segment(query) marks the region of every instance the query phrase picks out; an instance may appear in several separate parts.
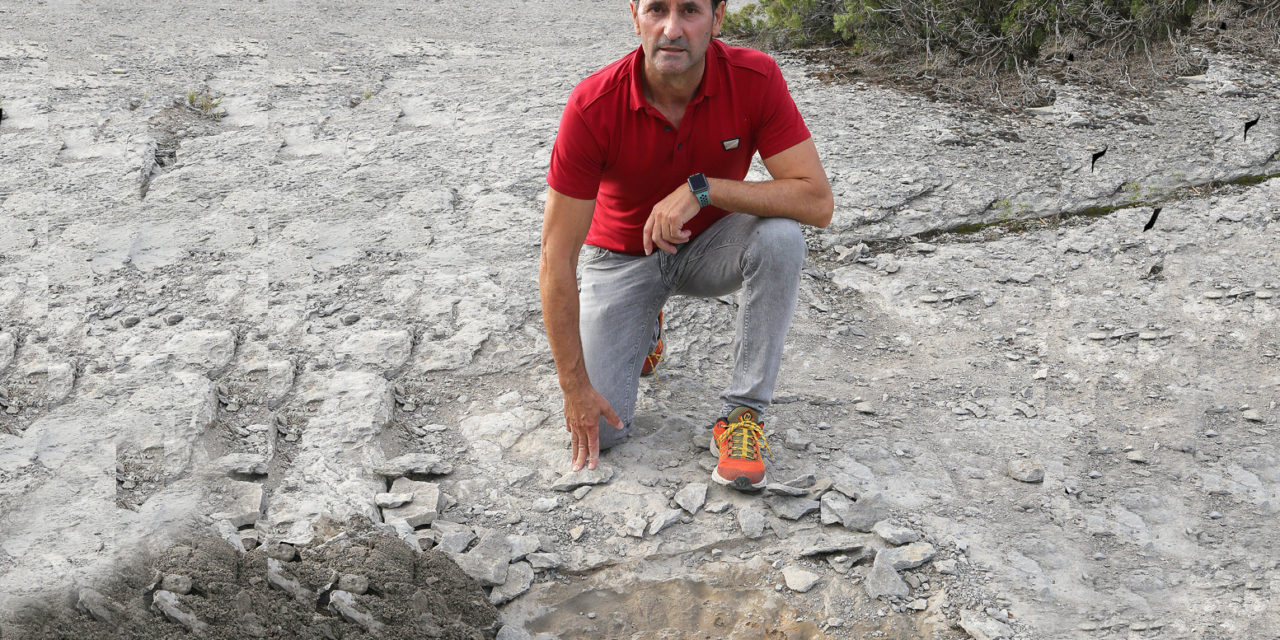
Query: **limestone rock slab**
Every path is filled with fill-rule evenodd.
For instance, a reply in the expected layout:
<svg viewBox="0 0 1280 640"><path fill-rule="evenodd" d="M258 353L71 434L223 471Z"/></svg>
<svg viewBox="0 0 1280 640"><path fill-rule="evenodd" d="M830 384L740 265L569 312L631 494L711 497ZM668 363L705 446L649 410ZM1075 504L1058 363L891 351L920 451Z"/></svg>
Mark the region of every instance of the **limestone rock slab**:
<svg viewBox="0 0 1280 640"><path fill-rule="evenodd" d="M432 524L443 508L444 502L443 495L437 484L412 480L401 477L393 482L390 493L397 494L411 494L411 501L401 506L383 509L383 517L385 522L394 526L396 522L403 522L413 528Z"/></svg>

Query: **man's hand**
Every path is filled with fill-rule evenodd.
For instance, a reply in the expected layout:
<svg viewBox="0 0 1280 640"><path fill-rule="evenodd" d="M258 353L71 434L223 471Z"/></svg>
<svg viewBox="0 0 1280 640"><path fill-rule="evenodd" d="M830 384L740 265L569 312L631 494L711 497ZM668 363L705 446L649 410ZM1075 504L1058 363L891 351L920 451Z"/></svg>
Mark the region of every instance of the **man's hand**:
<svg viewBox="0 0 1280 640"><path fill-rule="evenodd" d="M584 389L564 391L564 412L567 428L571 434L571 454L572 470L576 472L586 465L588 469L595 469L599 456L598 424L602 415L613 428L622 430L623 424L606 399L588 384Z"/></svg>
<svg viewBox="0 0 1280 640"><path fill-rule="evenodd" d="M655 205L645 225L643 233L643 244L646 255L650 255L655 246L669 253L676 253L675 245L687 242L690 237L689 232L683 229L683 225L694 217L702 207L687 185L682 185Z"/></svg>

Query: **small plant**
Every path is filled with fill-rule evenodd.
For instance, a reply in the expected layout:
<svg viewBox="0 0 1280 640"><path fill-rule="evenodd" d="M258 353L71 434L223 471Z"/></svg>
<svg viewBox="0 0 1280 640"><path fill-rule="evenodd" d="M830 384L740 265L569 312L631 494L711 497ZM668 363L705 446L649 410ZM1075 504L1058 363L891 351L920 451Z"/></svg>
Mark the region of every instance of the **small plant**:
<svg viewBox="0 0 1280 640"><path fill-rule="evenodd" d="M363 98L364 100L368 100L373 94L374 93L370 90L366 90L363 94Z"/></svg>
<svg viewBox="0 0 1280 640"><path fill-rule="evenodd" d="M216 117L214 112L221 102L221 98L215 98L206 90L203 94L192 91L188 92L187 97L187 105L197 111L202 115L210 117Z"/></svg>

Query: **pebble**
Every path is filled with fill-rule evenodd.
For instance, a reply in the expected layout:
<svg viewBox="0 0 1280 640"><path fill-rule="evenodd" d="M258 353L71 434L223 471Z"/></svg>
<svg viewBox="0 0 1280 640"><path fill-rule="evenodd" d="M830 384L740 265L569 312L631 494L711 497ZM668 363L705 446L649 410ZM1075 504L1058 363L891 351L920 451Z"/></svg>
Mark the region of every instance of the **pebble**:
<svg viewBox="0 0 1280 640"><path fill-rule="evenodd" d="M375 495L375 503L381 508L392 508L401 506L413 500L413 493L379 493Z"/></svg>
<svg viewBox="0 0 1280 640"><path fill-rule="evenodd" d="M132 328L140 323L140 318L135 315L128 315L121 318L120 323L124 328Z"/></svg>
<svg viewBox="0 0 1280 640"><path fill-rule="evenodd" d="M741 530L746 537L752 539L757 539L763 536L766 522L764 512L753 506L744 506L738 510L738 519Z"/></svg>
<svg viewBox="0 0 1280 640"><path fill-rule="evenodd" d="M330 592L329 608L340 615L344 619L361 627L369 633L376 635L383 635L386 625L378 620L370 613L360 608L357 603L354 594L340 590Z"/></svg>
<svg viewBox="0 0 1280 640"><path fill-rule="evenodd" d="M724 500L710 502L704 507L704 511L715 514L723 513L733 506L731 502Z"/></svg>
<svg viewBox="0 0 1280 640"><path fill-rule="evenodd" d="M585 533L585 525L579 525L574 527L570 531L570 536L572 541L577 541L582 538Z"/></svg>
<svg viewBox="0 0 1280 640"><path fill-rule="evenodd" d="M555 509L560 505L557 497L546 497L537 499L531 504L530 509L539 513L547 513Z"/></svg>
<svg viewBox="0 0 1280 640"><path fill-rule="evenodd" d="M1140 450L1135 449L1126 453L1126 459L1132 462L1146 464L1148 461L1143 452Z"/></svg>
<svg viewBox="0 0 1280 640"><path fill-rule="evenodd" d="M345 326L350 326L361 320L361 315L354 313L349 313L344 315L340 318L340 322Z"/></svg>
<svg viewBox="0 0 1280 640"><path fill-rule="evenodd" d="M1255 422L1263 422L1263 417L1257 410L1249 409L1242 412L1241 415L1242 418L1248 421Z"/></svg>
<svg viewBox="0 0 1280 640"><path fill-rule="evenodd" d="M1042 466L1039 462L1028 459L1017 459L1009 462L1008 469L1008 473L1010 477L1016 480L1027 483L1041 483L1044 479L1044 470Z"/></svg>
<svg viewBox="0 0 1280 640"><path fill-rule="evenodd" d="M864 402L859 402L854 405L854 410L860 413L871 415L875 415L876 411L870 403Z"/></svg>
<svg viewBox="0 0 1280 640"><path fill-rule="evenodd" d="M157 590L152 596L152 608L159 612L172 621L180 624L193 633L202 635L208 630L208 625L202 621L193 613L182 608L177 594L164 590Z"/></svg>
<svg viewBox="0 0 1280 640"><path fill-rule="evenodd" d="M708 488L708 485L704 483L691 483L685 487L675 495L674 499L679 506L690 514L696 514L705 502Z"/></svg>
<svg viewBox="0 0 1280 640"><path fill-rule="evenodd" d="M584 498L592 491L593 487L591 486L583 486L576 489L572 492L572 494L576 500L580 500Z"/></svg>
<svg viewBox="0 0 1280 640"><path fill-rule="evenodd" d="M653 517L649 525L648 532L649 535L656 535L664 529L678 521L683 513L682 509L669 509Z"/></svg>
<svg viewBox="0 0 1280 640"><path fill-rule="evenodd" d="M820 575L795 566L788 566L782 570L783 576L786 584L788 588L795 592L804 593L810 590L821 579Z"/></svg>
<svg viewBox="0 0 1280 640"><path fill-rule="evenodd" d="M786 430L784 438L784 447L797 451L806 451L812 444L812 440L802 435L798 429L791 428Z"/></svg>
<svg viewBox="0 0 1280 640"><path fill-rule="evenodd" d="M173 326L178 324L182 322L185 318L184 314L178 313L174 313L167 315L164 319L165 324L169 326Z"/></svg>

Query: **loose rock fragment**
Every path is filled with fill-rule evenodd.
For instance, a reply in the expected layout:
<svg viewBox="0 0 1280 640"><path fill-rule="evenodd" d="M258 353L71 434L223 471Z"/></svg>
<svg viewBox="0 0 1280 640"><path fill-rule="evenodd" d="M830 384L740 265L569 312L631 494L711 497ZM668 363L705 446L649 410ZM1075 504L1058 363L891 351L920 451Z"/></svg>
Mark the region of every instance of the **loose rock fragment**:
<svg viewBox="0 0 1280 640"><path fill-rule="evenodd" d="M439 548L449 553L463 553L476 537L470 526L438 519L431 524L431 530L437 532L438 536L436 542Z"/></svg>
<svg viewBox="0 0 1280 640"><path fill-rule="evenodd" d="M280 561L274 558L268 558L267 580L270 585L288 594L301 604L311 605L316 601L317 595L304 587L298 582L284 573Z"/></svg>
<svg viewBox="0 0 1280 640"><path fill-rule="evenodd" d="M469 552L461 554L450 554L451 559L468 575L485 586L494 586L502 584L506 581L507 572L511 556L511 546L506 536L495 531L485 532L477 544Z"/></svg>
<svg viewBox="0 0 1280 640"><path fill-rule="evenodd" d="M538 551L541 547L541 542L537 536L531 535L510 535L506 538L511 547L511 557L510 561L514 563L524 559L530 554Z"/></svg>
<svg viewBox="0 0 1280 640"><path fill-rule="evenodd" d="M934 547L926 542L915 542L901 547L890 548L879 551L876 557L876 563L884 562L896 571L900 571L915 568L931 560L936 552Z"/></svg>
<svg viewBox="0 0 1280 640"><path fill-rule="evenodd" d="M1018 459L1009 462L1008 473L1010 477L1016 480L1027 483L1039 483L1043 481L1044 477L1044 470L1040 463L1033 460L1025 459Z"/></svg>
<svg viewBox="0 0 1280 640"><path fill-rule="evenodd" d="M437 484L410 480L401 476L393 482L390 492L394 494L412 494L412 499L408 504L383 510L384 521L394 526L397 521L406 523L410 528L414 528L431 524L443 508L443 496Z"/></svg>
<svg viewBox="0 0 1280 640"><path fill-rule="evenodd" d="M775 514L782 518L790 520L797 520L820 508L820 502L805 498L781 496L771 496L765 500Z"/></svg>
<svg viewBox="0 0 1280 640"><path fill-rule="evenodd" d="M361 609L357 604L355 595L346 591L336 590L330 593L329 608L337 613L348 621L358 625L371 634L380 635L384 632L386 626L370 613Z"/></svg>
<svg viewBox="0 0 1280 640"><path fill-rule="evenodd" d="M738 519L740 527L743 533L747 538L756 539L763 536L766 522L764 512L752 506L747 506L739 509L738 514Z"/></svg>
<svg viewBox="0 0 1280 640"><path fill-rule="evenodd" d="M652 536L657 534L665 528L678 521L683 513L681 509L669 509L660 514L654 516L649 525L648 534Z"/></svg>
<svg viewBox="0 0 1280 640"><path fill-rule="evenodd" d="M83 588L78 591L77 608L87 613L95 619L101 622L113 625L119 624L126 619L126 612L123 606L91 588Z"/></svg>
<svg viewBox="0 0 1280 640"><path fill-rule="evenodd" d="M784 579L788 588L794 591L801 593L807 592L821 579L820 575L814 573L795 566L788 566L782 570Z"/></svg>
<svg viewBox="0 0 1280 640"><path fill-rule="evenodd" d="M705 502L708 486L704 483L691 483L676 494L674 498L677 504L683 509L691 514L696 514Z"/></svg>
<svg viewBox="0 0 1280 640"><path fill-rule="evenodd" d="M193 633L202 634L208 630L208 624L202 621L193 613L184 609L181 605L177 594L163 590L157 590L153 595L152 608L160 612L171 621L181 624Z"/></svg>
<svg viewBox="0 0 1280 640"><path fill-rule="evenodd" d="M569 492L582 486L606 484L612 479L614 472L611 468L599 467L593 470L584 468L576 472L571 472L562 476L552 484L551 489L555 491Z"/></svg>
<svg viewBox="0 0 1280 640"><path fill-rule="evenodd" d="M871 531L880 537L890 544L897 546L917 541L920 537L918 533L907 527L897 525L889 521L885 520L876 523Z"/></svg>
<svg viewBox="0 0 1280 640"><path fill-rule="evenodd" d="M343 574L339 579L337 585L337 590L348 592L357 595L363 595L368 591L369 585L369 581L367 577L359 574Z"/></svg>
<svg viewBox="0 0 1280 640"><path fill-rule="evenodd" d="M263 497L263 487L260 483L244 481L227 481L215 489L213 501L216 511L210 515L215 520L227 520L237 528L253 524L262 517Z"/></svg>
<svg viewBox="0 0 1280 640"><path fill-rule="evenodd" d="M888 514L888 508L878 494L873 494L864 497L853 504L842 524L848 529L865 533L871 532L876 522L883 520Z"/></svg>
<svg viewBox="0 0 1280 640"><path fill-rule="evenodd" d="M502 584L494 587L489 596L490 603L497 605L503 604L526 592L530 587L534 578L534 571L529 562L516 562L508 568L506 581Z"/></svg>
<svg viewBox="0 0 1280 640"><path fill-rule="evenodd" d="M161 589L172 592L179 595L185 595L190 593L193 587L192 579L189 576L177 574L166 574L161 583Z"/></svg>
<svg viewBox="0 0 1280 640"><path fill-rule="evenodd" d="M412 501L413 497L413 493L379 493L375 495L375 503L381 508L387 509L399 507Z"/></svg>
<svg viewBox="0 0 1280 640"><path fill-rule="evenodd" d="M638 538L643 538L648 523L643 517L637 516L630 516L625 523L625 532L627 536Z"/></svg>
<svg viewBox="0 0 1280 640"><path fill-rule="evenodd" d="M821 522L825 525L843 523L852 511L854 502L842 494L836 491L831 491L823 494L820 501L821 509Z"/></svg>
<svg viewBox="0 0 1280 640"><path fill-rule="evenodd" d="M994 619L979 611L965 609L961 611L961 627L975 640L995 640L1008 637L1012 634L1007 624Z"/></svg>
<svg viewBox="0 0 1280 640"><path fill-rule="evenodd" d="M547 513L555 509L559 506L558 498L554 497L544 497L536 500L531 504L530 509L536 512L543 513Z"/></svg>
<svg viewBox="0 0 1280 640"><path fill-rule="evenodd" d="M785 484L771 483L766 486L766 491L771 494L795 497L808 496L808 490L803 488L795 487Z"/></svg>
<svg viewBox="0 0 1280 640"><path fill-rule="evenodd" d="M909 587L898 575L889 563L880 561L879 554L863 583L870 598L893 597L907 597L910 593Z"/></svg>
<svg viewBox="0 0 1280 640"><path fill-rule="evenodd" d="M554 569L559 568L562 564L562 560L559 554L553 553L530 553L526 558L532 567L539 570L546 569Z"/></svg>

